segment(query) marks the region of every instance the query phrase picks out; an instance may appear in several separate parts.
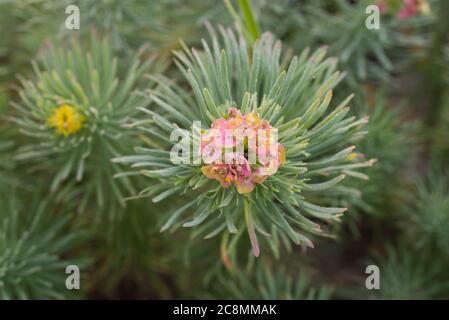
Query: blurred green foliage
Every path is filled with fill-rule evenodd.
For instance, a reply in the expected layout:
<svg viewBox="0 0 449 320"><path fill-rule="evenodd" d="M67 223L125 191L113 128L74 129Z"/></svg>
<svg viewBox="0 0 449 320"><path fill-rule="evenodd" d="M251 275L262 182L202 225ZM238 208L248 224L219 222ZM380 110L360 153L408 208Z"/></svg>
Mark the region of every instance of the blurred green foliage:
<svg viewBox="0 0 449 320"><path fill-rule="evenodd" d="M222 1L183 0L123 1L0 0L0 299L120 298L324 299L329 298L424 299L449 297L448 254L449 202L449 39L447 15L449 0L428 0L430 13L399 20L394 14L382 14L380 31L365 28L366 7L377 2L365 0L308 0L252 1L244 13L237 1L230 1L235 11L232 16ZM379 162L355 178L350 176L336 191L310 198L321 206L338 204L349 208L334 238L317 240L315 248L293 247L281 237L275 241L285 244L260 259L249 258L250 245L239 240L235 254L230 261L222 239L199 239L185 230L160 234L166 215L183 205L183 198L154 203L147 199L124 201L132 192L156 183L154 179L144 182L131 175L133 189L113 177L125 171L110 161L112 157L132 154L137 141L142 146L154 146L155 141L123 126L125 117L138 118L137 107L149 98L140 90L157 88L179 102L168 88L174 85L176 93L192 91L176 65L172 50L184 49L179 39L204 57L200 42L212 28L221 24L227 28L237 24L243 37L268 32L282 41L285 58L279 66L308 47L313 51L323 46L339 61L338 68L347 72L334 96L337 101L355 92L349 116L368 117L367 131L354 153L360 159L376 158ZM105 129L110 135L103 148L92 147L89 165L69 165L71 156L85 153L69 148L41 158L43 150L54 152L57 145L42 117L42 106L58 97L79 102L80 88L67 76L71 72L81 85L86 109L104 104L104 110L123 110L118 113L107 113L116 121ZM65 266L78 263L82 273L82 290L74 292L65 288ZM364 288L365 266L372 262L380 268L380 291ZM81 12L81 30L65 30L67 4L77 4ZM109 97L119 95L131 69L132 84L124 92L126 103ZM97 99L92 85L97 81L94 69L100 74L105 89ZM31 143L41 156L24 157L24 151ZM133 64L140 65L151 61L151 68L133 74ZM123 204L114 219L95 219L111 215L117 201ZM118 86L113 84L113 55L120 61L115 70ZM86 170L81 184L75 181L76 171ZM62 184L48 192L55 177ZM50 43L58 49L49 57ZM85 201L90 184L92 197ZM103 179L94 176L100 171L105 173ZM64 79L57 87L55 78ZM98 197L105 203L98 207ZM65 45L74 40L73 47Z"/></svg>

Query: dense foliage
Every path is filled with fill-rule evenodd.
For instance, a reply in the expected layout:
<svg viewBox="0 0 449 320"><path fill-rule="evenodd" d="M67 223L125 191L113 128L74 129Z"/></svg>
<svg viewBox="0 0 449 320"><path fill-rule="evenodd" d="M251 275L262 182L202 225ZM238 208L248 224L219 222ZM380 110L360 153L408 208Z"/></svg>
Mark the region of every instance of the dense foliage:
<svg viewBox="0 0 449 320"><path fill-rule="evenodd" d="M309 299L424 299L449 297L449 170L449 18L449 0L293 0L271 1L228 0L220 1L185 0L121 1L0 0L0 275L0 299L132 298ZM372 263L380 269L380 290L367 290L365 268ZM66 289L66 266L80 266L81 290ZM231 152L230 163L217 163L195 154L200 151L212 154L215 146ZM67 5L77 5L80 15L80 30L66 29ZM213 136L228 129L239 133L231 139ZM377 14L379 28L369 28L367 21ZM172 157L188 150L186 158ZM251 133L263 129L265 136ZM260 158L251 163L253 153Z"/></svg>

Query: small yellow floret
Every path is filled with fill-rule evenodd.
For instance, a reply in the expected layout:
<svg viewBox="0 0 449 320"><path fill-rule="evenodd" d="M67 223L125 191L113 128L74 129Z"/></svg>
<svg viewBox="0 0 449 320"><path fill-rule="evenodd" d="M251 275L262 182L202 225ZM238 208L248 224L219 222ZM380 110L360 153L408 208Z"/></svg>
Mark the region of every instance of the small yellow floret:
<svg viewBox="0 0 449 320"><path fill-rule="evenodd" d="M346 160L351 161L356 159L357 157L358 159L358 154L354 152L350 153L346 158Z"/></svg>
<svg viewBox="0 0 449 320"><path fill-rule="evenodd" d="M85 119L84 116L73 107L67 104L63 104L56 109L55 109L53 113L47 120L48 125L55 128L57 133L66 136L70 135L75 133L81 129Z"/></svg>

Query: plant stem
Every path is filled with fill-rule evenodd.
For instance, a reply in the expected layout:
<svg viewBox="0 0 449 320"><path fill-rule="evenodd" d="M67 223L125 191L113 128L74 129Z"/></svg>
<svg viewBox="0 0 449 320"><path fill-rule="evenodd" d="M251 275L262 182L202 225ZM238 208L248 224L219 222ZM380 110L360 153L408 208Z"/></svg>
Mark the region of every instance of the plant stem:
<svg viewBox="0 0 449 320"><path fill-rule="evenodd" d="M252 9L250 5L249 0L238 0L238 3L241 11L244 17L246 27L253 39L252 38L253 41L257 40L260 36L260 30L258 25L254 17Z"/></svg>
<svg viewBox="0 0 449 320"><path fill-rule="evenodd" d="M248 199L244 198L244 214L248 232L250 240L252 247L254 257L258 257L260 253L260 250L254 226L254 221L252 217L252 208L251 204Z"/></svg>
<svg viewBox="0 0 449 320"><path fill-rule="evenodd" d="M229 234L228 232L224 232L224 234L223 234L220 246L220 252L222 261L225 267L228 271L232 271L232 264L229 258L228 251L228 246Z"/></svg>

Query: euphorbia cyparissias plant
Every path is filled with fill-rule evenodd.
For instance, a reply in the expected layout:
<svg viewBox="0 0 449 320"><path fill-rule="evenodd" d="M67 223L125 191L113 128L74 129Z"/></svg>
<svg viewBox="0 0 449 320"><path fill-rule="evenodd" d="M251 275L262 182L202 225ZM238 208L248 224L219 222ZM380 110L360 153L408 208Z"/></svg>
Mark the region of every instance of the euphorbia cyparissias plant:
<svg viewBox="0 0 449 320"><path fill-rule="evenodd" d="M179 86L162 76L152 77L151 89L145 92L149 102L147 106L140 108L146 117L132 125L147 135L148 147L135 149L138 154L116 158L116 162L131 163L143 175L152 178L151 185L134 197L152 197L154 203L174 196L186 202L170 215L160 230L175 229L180 226L198 229L193 233L208 238L222 234L221 249L222 258L226 262L230 253L235 252L236 244L243 231L247 230L254 255L259 256L262 238L277 255L280 243L289 243L288 238L297 244L313 246L309 236L325 234L319 223L339 221L346 208L327 207L323 195L331 188L337 189L340 181L347 175L358 176L356 169L372 165L373 160L364 160L362 155L356 154L354 144L364 133L361 129L368 120L347 116L352 95L337 104L332 104L332 91L344 76L336 69L337 61L333 58L325 58L326 49L322 48L311 54L308 49L290 59L284 54L279 41L274 41L272 34L264 34L251 49L245 39L229 29L219 29L220 36L213 29L211 42L204 41L202 50L184 48L184 52L176 52L176 63L190 87ZM228 126L230 121L248 121L248 119L277 131L278 147L277 162L272 163L272 174L258 175L257 170L265 165L245 166L245 159L241 159L240 166L235 162L220 168L201 162L172 163L170 156L173 147L180 141L170 138L172 131L181 130L186 140L200 143L202 130L195 127L193 122L200 121L203 128Z"/></svg>
<svg viewBox="0 0 449 320"><path fill-rule="evenodd" d="M122 75L118 72L118 60L113 57L111 47L107 39L99 39L92 33L89 43L74 37L69 43L61 42L49 46L40 59L33 64L36 75L29 80L22 79L21 102L13 104L17 111L17 115L14 119L21 131L28 137L27 144L20 148L16 159L35 165L29 166L36 171L45 172L50 180L50 193L70 194L72 189L80 194L78 208L79 212L84 212L89 207L95 208L96 220L99 221L106 216L111 220L116 219L123 211L125 194L137 189L134 182L127 178L117 181L112 176L120 171L119 165L111 163L110 159L130 150L130 136L139 132L124 129L124 125L133 121L137 111L136 106L142 102L143 98L136 95L135 91L143 73L147 71L152 61L148 59L143 64L140 60L141 51L133 58L126 74Z"/></svg>

